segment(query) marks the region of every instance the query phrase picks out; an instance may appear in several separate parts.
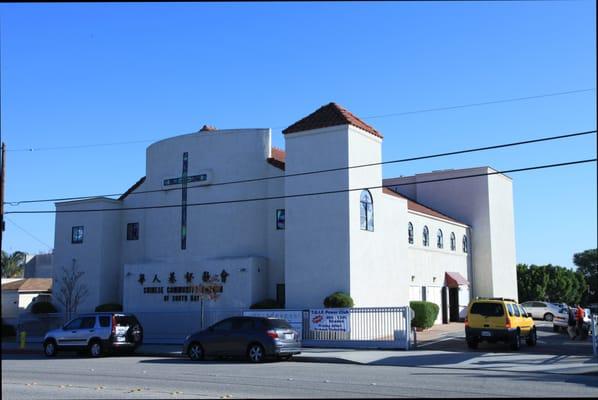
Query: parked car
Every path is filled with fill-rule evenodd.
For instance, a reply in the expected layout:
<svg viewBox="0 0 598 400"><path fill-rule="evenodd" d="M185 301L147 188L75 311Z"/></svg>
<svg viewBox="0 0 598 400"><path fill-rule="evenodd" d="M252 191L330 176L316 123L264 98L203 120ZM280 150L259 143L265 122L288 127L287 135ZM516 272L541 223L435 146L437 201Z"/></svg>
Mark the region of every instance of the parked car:
<svg viewBox="0 0 598 400"><path fill-rule="evenodd" d="M49 357L54 356L59 351L76 351L81 353L86 352L93 357L98 357L109 351L116 350L123 350L132 352L143 342L143 329L135 315L127 313L116 313L104 312L98 313L82 314L66 323L63 327L47 332L44 338L43 345L45 355Z"/></svg>
<svg viewBox="0 0 598 400"><path fill-rule="evenodd" d="M519 350L521 345L521 341L524 337L528 346L535 346L537 342L537 334L535 325L531 316L526 310L511 299L499 298L477 298L471 301L468 307L468 314L465 323L466 340L469 348L477 348L479 343L483 341L493 343L500 341L508 343L513 350Z"/></svg>
<svg viewBox="0 0 598 400"><path fill-rule="evenodd" d="M552 321L555 314L559 311L560 307L556 306L552 303L540 301L529 301L521 304L528 312L532 314L532 318L536 319L540 319L548 321Z"/></svg>
<svg viewBox="0 0 598 400"><path fill-rule="evenodd" d="M290 359L292 355L299 354L301 349L301 339L298 332L293 329L286 320L261 317L233 317L222 320L206 329L187 336L184 343L182 353L188 355L190 359L196 361L208 356L237 356L246 357L252 362L256 363L264 361L268 357L275 357L279 359Z"/></svg>
<svg viewBox="0 0 598 400"><path fill-rule="evenodd" d="M566 331L568 324L568 313L569 307L559 309L558 313L554 315L553 324L553 331L557 332L560 331ZM583 327L582 336L587 336L587 334L591 334L591 311L588 307L583 310L585 311Z"/></svg>
<svg viewBox="0 0 598 400"><path fill-rule="evenodd" d="M563 331L567 329L568 325L568 315L569 307L566 308L562 306L554 316L553 319L553 330L554 332Z"/></svg>

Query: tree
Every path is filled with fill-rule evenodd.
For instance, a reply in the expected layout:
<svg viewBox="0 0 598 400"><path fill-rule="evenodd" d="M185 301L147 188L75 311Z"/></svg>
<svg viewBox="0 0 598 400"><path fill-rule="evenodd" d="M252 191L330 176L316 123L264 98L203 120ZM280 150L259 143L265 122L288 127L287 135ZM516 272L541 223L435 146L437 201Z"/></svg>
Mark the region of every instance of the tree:
<svg viewBox="0 0 598 400"><path fill-rule="evenodd" d="M1 261L2 277L4 278L23 277L23 273L24 265L26 258L26 253L20 251L16 251L9 255L7 252L3 251L1 253Z"/></svg>
<svg viewBox="0 0 598 400"><path fill-rule="evenodd" d="M555 302L564 302L568 304L573 304L582 302L586 289L586 282L585 278L581 273L562 267L549 264L543 266L519 264L517 270L519 301L521 302L537 300Z"/></svg>
<svg viewBox="0 0 598 400"><path fill-rule="evenodd" d="M77 309L80 304L88 294L88 288L80 282L81 277L86 273L82 271L79 271L75 265L75 261L74 259L70 270L64 267L62 268L63 272L61 279L61 283L60 290L57 297L58 302L63 305L67 320L70 319L73 314L76 313Z"/></svg>
<svg viewBox="0 0 598 400"><path fill-rule="evenodd" d="M577 271L582 274L588 283L589 288L586 300L586 303L593 303L598 302L598 249L590 249L579 253L575 253L573 257L573 262L577 267Z"/></svg>

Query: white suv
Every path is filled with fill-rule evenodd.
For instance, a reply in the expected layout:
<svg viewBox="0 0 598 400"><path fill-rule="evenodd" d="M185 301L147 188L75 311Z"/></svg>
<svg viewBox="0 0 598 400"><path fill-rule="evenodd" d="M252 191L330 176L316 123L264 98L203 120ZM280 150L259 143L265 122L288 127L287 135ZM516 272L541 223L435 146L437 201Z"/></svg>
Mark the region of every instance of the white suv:
<svg viewBox="0 0 598 400"><path fill-rule="evenodd" d="M45 355L49 357L54 356L57 352L66 350L82 352L86 351L93 357L100 357L105 351L119 349L133 351L142 343L143 331L140 323L133 314L104 312L100 313L82 314L66 323L63 327L49 331L45 336L43 344Z"/></svg>
<svg viewBox="0 0 598 400"><path fill-rule="evenodd" d="M559 312L559 307L553 304L548 302L538 301L529 301L521 304L528 312L532 314L532 318L537 319L542 319L548 321L553 321L554 316Z"/></svg>

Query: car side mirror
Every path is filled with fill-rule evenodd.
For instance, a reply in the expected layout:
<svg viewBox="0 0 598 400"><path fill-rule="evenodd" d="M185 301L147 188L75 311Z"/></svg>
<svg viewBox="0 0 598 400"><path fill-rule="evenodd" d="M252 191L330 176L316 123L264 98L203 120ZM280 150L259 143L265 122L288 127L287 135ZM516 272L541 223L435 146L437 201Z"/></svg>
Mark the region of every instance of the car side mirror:
<svg viewBox="0 0 598 400"><path fill-rule="evenodd" d="M531 318L532 316L532 314L528 312L527 314L526 312L526 317Z"/></svg>

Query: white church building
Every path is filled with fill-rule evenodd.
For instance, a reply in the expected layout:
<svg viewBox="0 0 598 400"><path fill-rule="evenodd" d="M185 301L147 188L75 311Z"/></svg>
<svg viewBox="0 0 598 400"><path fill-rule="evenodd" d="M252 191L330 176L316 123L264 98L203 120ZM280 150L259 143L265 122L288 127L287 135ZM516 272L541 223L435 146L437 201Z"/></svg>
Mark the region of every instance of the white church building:
<svg viewBox="0 0 598 400"><path fill-rule="evenodd" d="M199 132L163 139L146 148L146 174L118 199L103 197L56 203L54 266L54 294L60 293L64 271L74 267L83 273L79 283L88 290L76 311L92 311L102 303L119 303L130 312L184 312L198 309L198 287L215 278L221 287L220 297L208 307L245 308L265 299L274 299L289 309L321 308L325 297L337 291L349 293L357 307L407 306L410 300L431 300L441 307L437 323L457 320L472 296L503 296L517 299L512 180L488 167L442 171L389 179L382 178L382 134L342 107L332 102L284 129L285 150L271 147L271 129L217 129L205 126ZM449 179L472 175L477 177Z"/></svg>

